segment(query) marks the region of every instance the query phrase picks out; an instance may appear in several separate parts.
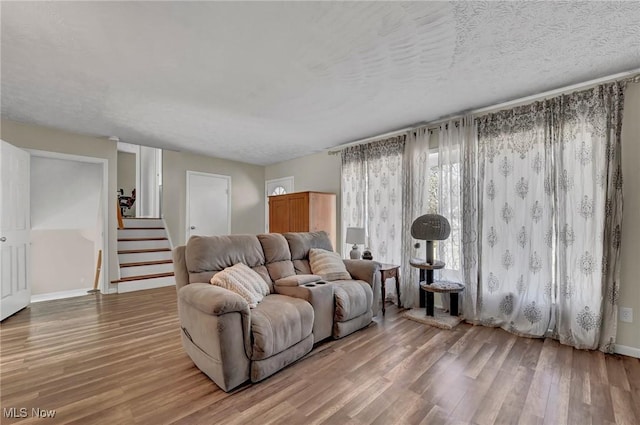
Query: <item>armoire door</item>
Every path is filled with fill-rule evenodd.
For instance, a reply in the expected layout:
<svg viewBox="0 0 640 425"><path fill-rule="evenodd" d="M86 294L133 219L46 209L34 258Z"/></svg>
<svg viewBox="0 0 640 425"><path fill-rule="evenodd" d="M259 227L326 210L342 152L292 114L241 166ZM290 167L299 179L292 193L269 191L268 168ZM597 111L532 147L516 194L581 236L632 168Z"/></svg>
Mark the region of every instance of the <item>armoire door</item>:
<svg viewBox="0 0 640 425"><path fill-rule="evenodd" d="M269 231L275 233L282 233L290 231L289 226L289 201L287 195L275 196L269 197Z"/></svg>
<svg viewBox="0 0 640 425"><path fill-rule="evenodd" d="M305 232L309 231L309 202L308 193L302 193L298 194L292 194L288 196L289 200L289 231L294 232Z"/></svg>

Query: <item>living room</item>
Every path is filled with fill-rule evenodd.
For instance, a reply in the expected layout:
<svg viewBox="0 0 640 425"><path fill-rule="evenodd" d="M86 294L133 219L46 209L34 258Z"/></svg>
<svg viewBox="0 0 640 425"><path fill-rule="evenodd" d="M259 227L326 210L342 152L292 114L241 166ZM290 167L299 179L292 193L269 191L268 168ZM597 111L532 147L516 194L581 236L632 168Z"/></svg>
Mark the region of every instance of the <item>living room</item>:
<svg viewBox="0 0 640 425"><path fill-rule="evenodd" d="M640 419L640 158L639 3L595 2L593 3L424 2L424 3L2 3L2 140L40 159L91 160L101 169L94 184L107 201L95 201L89 215L105 223L104 239L77 248L78 255L39 255L45 266L30 273L47 294L59 277L74 269L84 249L91 278L101 250L102 267L96 277L97 293L32 304L2 322L1 377L3 424L39 422L32 409L56 410L50 423L637 423ZM292 177L294 192L335 193L335 243L332 248L347 260L353 244L347 241L347 228L367 229L359 250L371 249L374 260L399 266L399 292L392 281L371 283L375 315L365 326L343 337L341 333L317 340L310 352L252 384L248 375L240 386L225 389L184 349L174 278L170 286L119 294L118 141L162 149L162 196L157 198L171 249L187 244L192 226L188 209L188 172L227 176L230 181L228 235L261 235L269 227L265 182ZM623 96L620 132L623 206L615 283L603 283L599 315L608 344L574 342L557 333L532 337L539 313L547 320L547 311L523 310L549 293L559 300L570 292L559 271L549 269L549 282L539 282L537 292L521 293L517 278L493 291L494 280L462 278L461 319L466 319L450 331L406 319L410 306L422 313L417 271L409 264L410 257L424 257L426 241L409 239L411 224L419 215L441 213L452 225L450 241L460 240L461 212L472 202L445 185L451 163L462 163L460 147L471 140L483 147L491 140L490 123L481 120L498 112L540 103L552 113L553 99L618 83ZM540 168L558 177L554 201L577 214L572 241L586 253L602 253L603 237L582 223L605 210L604 197L592 209L580 210L583 197L567 197L587 186L602 188L600 175L578 172L564 180L553 159ZM413 170L389 183L398 190L388 204L397 244L382 252L382 241L390 242L391 225L376 236L375 176L369 172L379 165L365 151L384 144L385 152L401 143L402 170ZM533 182L540 172L525 176L531 183L520 192L497 184L522 158L503 148L495 162L483 163L493 173L499 208L494 212L515 246L517 229L508 218L518 214L517 202L539 190ZM527 271L518 274L540 277L528 256L503 246L494 260L490 255L489 190L484 199L472 201L486 214L478 257L514 272L525 257ZM536 252L541 258L563 250L562 214L542 218L543 223L558 229L556 242L545 246L544 232L527 228L526 244L533 244L533 232L541 233ZM362 215L351 217L351 182L345 183L345 166L362 167L357 184L371 195L361 201ZM433 160L420 169L425 196L407 195L407 182L418 175L409 164L417 146ZM71 211L53 229L86 233ZM436 258L456 261L446 240L436 244ZM495 309L495 313L474 316L468 305ZM497 297L495 306L473 294L474 284L480 293ZM615 310L605 313L609 292L615 292ZM435 299L438 307L447 308L449 298ZM76 196L58 197L73 207ZM572 292L588 293L572 280ZM550 151L539 152L561 156L549 141ZM567 164L583 159L572 152ZM434 195L441 205L427 206Z"/></svg>

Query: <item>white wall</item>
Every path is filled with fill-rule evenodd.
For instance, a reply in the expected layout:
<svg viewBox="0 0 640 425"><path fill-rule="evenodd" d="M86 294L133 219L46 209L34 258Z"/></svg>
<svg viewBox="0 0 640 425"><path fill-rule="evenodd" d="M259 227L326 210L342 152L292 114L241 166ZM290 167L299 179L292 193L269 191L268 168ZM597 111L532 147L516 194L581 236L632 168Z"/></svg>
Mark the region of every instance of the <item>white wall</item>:
<svg viewBox="0 0 640 425"><path fill-rule="evenodd" d="M620 289L619 305L621 306L633 308L634 322L630 323L618 322L617 344L625 346L635 348L640 356L640 211L640 83L629 84L625 97L622 139L623 143L622 165L624 182L623 187L624 205L622 231Z"/></svg>
<svg viewBox="0 0 640 425"><path fill-rule="evenodd" d="M138 190L136 191L137 217L148 217L155 218L160 217L160 210L158 189L160 174L158 168L161 165L158 160L162 150L144 146L140 146L137 158L138 168L140 174L137 180Z"/></svg>
<svg viewBox="0 0 640 425"><path fill-rule="evenodd" d="M32 230L31 235L32 295L48 294L57 292L92 288L95 274L95 241L85 238L83 230L63 229L61 230Z"/></svg>
<svg viewBox="0 0 640 425"><path fill-rule="evenodd" d="M186 170L231 176L231 233L258 234L264 232L264 167L260 166L184 152L178 152L163 150L163 181L162 214L165 219L172 242L175 246L185 244L186 208Z"/></svg>
<svg viewBox="0 0 640 425"><path fill-rule="evenodd" d="M294 192L311 191L327 192L336 194L336 220L337 226L336 231L337 239L335 248L338 253L347 252L351 249L351 245L347 246L342 239L341 212L341 159L340 155L329 155L325 152L315 154L267 166L265 169L265 180L269 180L291 176L294 176Z"/></svg>
<svg viewBox="0 0 640 425"><path fill-rule="evenodd" d="M101 205L103 172L101 164L32 156L31 161L31 219L32 229L79 229L92 228L96 226L96 218Z"/></svg>

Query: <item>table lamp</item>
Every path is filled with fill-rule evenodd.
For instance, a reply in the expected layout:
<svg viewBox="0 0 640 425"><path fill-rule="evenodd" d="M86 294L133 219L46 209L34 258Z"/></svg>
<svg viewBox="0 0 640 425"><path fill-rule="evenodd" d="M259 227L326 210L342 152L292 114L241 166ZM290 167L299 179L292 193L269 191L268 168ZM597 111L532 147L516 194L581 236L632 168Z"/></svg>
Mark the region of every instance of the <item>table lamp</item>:
<svg viewBox="0 0 640 425"><path fill-rule="evenodd" d="M352 250L350 252L350 259L359 259L361 254L358 245L360 244L364 244L366 237L364 228L352 227L348 227L346 234L346 243L353 244Z"/></svg>

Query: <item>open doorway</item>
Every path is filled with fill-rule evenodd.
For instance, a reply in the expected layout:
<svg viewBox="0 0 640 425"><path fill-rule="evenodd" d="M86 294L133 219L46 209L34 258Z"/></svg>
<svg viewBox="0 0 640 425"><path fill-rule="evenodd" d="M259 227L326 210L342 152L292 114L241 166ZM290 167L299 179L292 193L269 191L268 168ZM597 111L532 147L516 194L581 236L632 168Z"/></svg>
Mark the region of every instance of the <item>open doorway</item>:
<svg viewBox="0 0 640 425"><path fill-rule="evenodd" d="M107 226L107 163L105 159L30 150L31 256L31 264L32 302L84 295L93 287L98 273L98 287L104 291L106 287L104 273L97 271L98 257L103 256L104 264L108 264L105 233Z"/></svg>
<svg viewBox="0 0 640 425"><path fill-rule="evenodd" d="M117 166L117 178L118 202L122 217L127 218L132 217L136 217L136 164L138 147L131 145L118 143Z"/></svg>
<svg viewBox="0 0 640 425"><path fill-rule="evenodd" d="M118 173L117 177L118 197L119 204L123 218L160 218L162 201L162 150L118 141Z"/></svg>

